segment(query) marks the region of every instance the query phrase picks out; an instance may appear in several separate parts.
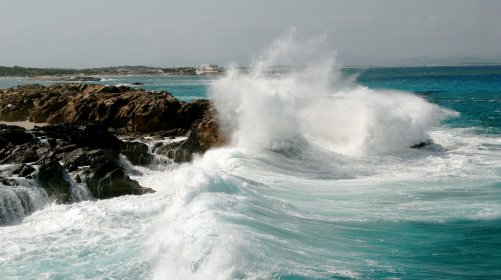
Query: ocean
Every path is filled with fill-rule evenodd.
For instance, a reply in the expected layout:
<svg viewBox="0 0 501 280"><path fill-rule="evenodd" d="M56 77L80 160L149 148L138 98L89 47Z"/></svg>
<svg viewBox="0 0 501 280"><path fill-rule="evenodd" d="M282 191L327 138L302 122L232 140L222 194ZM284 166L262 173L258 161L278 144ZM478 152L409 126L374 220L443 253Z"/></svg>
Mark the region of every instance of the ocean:
<svg viewBox="0 0 501 280"><path fill-rule="evenodd" d="M226 133L232 136L229 146L211 150L188 164L153 164L147 167L132 167L143 175L132 175L141 185L155 189L157 193L62 205L52 204L40 205L40 209L10 225L0 227L0 279L403 279L501 279L501 66L451 66L447 67L401 67L328 69L321 67L301 68L282 72L266 72L258 67L246 74L230 68L224 76L144 76L106 77L99 83L108 84L144 83L140 87L150 90L167 90L183 100L209 97L217 108ZM2 79L0 88L35 82L47 84L51 81ZM434 143L422 149L411 149L411 145L430 140Z"/></svg>

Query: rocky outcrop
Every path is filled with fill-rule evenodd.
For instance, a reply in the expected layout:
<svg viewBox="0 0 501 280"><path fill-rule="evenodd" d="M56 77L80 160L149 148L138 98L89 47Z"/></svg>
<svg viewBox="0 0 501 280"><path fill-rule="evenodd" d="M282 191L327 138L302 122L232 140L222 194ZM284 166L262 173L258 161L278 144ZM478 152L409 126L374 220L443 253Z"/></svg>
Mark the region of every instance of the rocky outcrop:
<svg viewBox="0 0 501 280"><path fill-rule="evenodd" d="M35 85L12 88L0 91L0 120L9 121L21 121L28 120L39 123L62 124L62 123L73 124L91 122L98 122L119 134L140 134L177 129L181 129L186 133L196 120L200 119L208 108L207 100L188 103L180 101L167 92L150 92L140 89L135 89L123 86L106 86L91 84L69 84L57 84L45 87L46 86Z"/></svg>
<svg viewBox="0 0 501 280"><path fill-rule="evenodd" d="M188 136L187 140L163 146L157 149L157 153L168 156L177 162L189 161L194 153L202 153L212 147L220 145L225 141L218 129L218 125L214 117L214 113L208 100L197 100L187 103L177 99L167 92L148 92L141 89L133 89L129 87L106 86L91 84L55 84L48 87L36 85L12 88L0 91L0 120L13 121L20 121L28 119L34 122L44 122L52 124L81 124L98 123L103 129L98 131L107 130L119 135L151 135L157 137L165 137ZM50 139L61 133L67 136L71 145L80 145L79 140L84 141L86 146L95 147L101 143L118 145L110 139L103 139L104 135L90 135L86 138L82 135L71 135L72 132L78 133L78 131L52 131L48 128L44 128L44 133L48 135ZM141 165L148 164L152 159L147 151L147 147L143 144L133 142L122 146L123 152L132 163ZM19 149L18 153L13 153L10 159L3 160L19 163L36 160L39 147L29 143ZM118 149L115 147L99 147L107 149Z"/></svg>
<svg viewBox="0 0 501 280"><path fill-rule="evenodd" d="M38 185L45 190L48 195L58 202L63 203L71 202L76 200L72 188L71 179L78 183L85 183L92 196L99 199L131 194L142 194L153 192L152 189L143 187L129 177L120 163L119 155L123 147L131 146L124 143L105 129L102 125L94 124L87 125L59 125L38 127L29 132L20 127L0 125L0 141L5 144L0 151L0 164L20 164L11 172L21 177L32 176L36 169L34 166L38 167L38 171L34 176ZM135 156L143 160L145 156L137 152ZM131 154L130 148L126 151Z"/></svg>
<svg viewBox="0 0 501 280"><path fill-rule="evenodd" d="M125 156L133 165L149 165L154 158L145 142L152 138L162 144L166 139L185 135L187 140L157 147L157 152L179 162L192 160L193 154L201 154L212 147L222 145L224 141L214 117L215 113L208 100L197 100L187 103L177 99L167 92L149 92L128 87L105 86L88 84L59 84L50 86L33 85L0 90L0 121L30 121L50 124L29 130L19 127L0 124L0 165L7 164L0 171L0 209L9 209L0 213L0 224L9 223L40 208L37 201L40 197L47 202L69 203L89 198L103 199L124 195L139 195L155 191L142 186L127 174L121 157Z"/></svg>
<svg viewBox="0 0 501 280"><path fill-rule="evenodd" d="M36 138L31 134L27 132L24 128L16 126L12 126L0 124L0 164L13 163L20 163L33 162L38 159L37 150L38 146L36 142Z"/></svg>
<svg viewBox="0 0 501 280"><path fill-rule="evenodd" d="M149 153L149 149L147 145L143 143L136 141L123 141L121 147L121 153L126 156L129 161L134 165L147 165L153 161L153 156Z"/></svg>
<svg viewBox="0 0 501 280"><path fill-rule="evenodd" d="M56 159L51 159L46 162L42 163L39 168L36 178L38 185L44 189L51 198L60 203L67 203L72 201L71 190L71 184L66 178L67 174L63 166Z"/></svg>
<svg viewBox="0 0 501 280"><path fill-rule="evenodd" d="M96 150L88 150L79 148L63 159L68 169L74 171L79 170L75 179L77 183L85 183L93 197L100 199L109 198L129 194L137 195L154 192L153 189L141 187L137 181L133 180L126 174L125 170L121 165L116 151L100 149ZM82 166L89 166L83 169Z"/></svg>
<svg viewBox="0 0 501 280"><path fill-rule="evenodd" d="M179 162L191 161L194 154L202 154L209 149L213 147L217 147L223 145L225 141L223 135L219 132L219 128L214 116L215 115L214 108L206 111L205 115L193 125L189 132L186 140L165 145L158 147L155 151L155 153L167 156L176 162L181 163Z"/></svg>

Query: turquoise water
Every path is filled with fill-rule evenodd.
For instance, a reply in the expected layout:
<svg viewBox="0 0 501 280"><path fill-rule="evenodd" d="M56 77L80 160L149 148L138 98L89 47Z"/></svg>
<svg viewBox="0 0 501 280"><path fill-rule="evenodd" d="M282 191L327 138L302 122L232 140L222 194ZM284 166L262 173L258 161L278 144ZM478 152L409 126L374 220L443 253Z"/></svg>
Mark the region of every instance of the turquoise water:
<svg viewBox="0 0 501 280"><path fill-rule="evenodd" d="M441 67L383 68L366 69L357 79L360 83L373 88L386 88L414 92L439 105L453 109L461 113L461 117L448 122L455 127L477 127L481 130L497 134L501 133L501 101L500 97L501 91L501 66L466 66L464 67Z"/></svg>
<svg viewBox="0 0 501 280"><path fill-rule="evenodd" d="M156 194L97 201L86 201L69 205L48 205L15 224L0 228L0 270L5 279L384 279L501 279L501 66L481 67L432 67L344 69L344 77L356 77L354 84L346 86L337 78L306 70L297 74L253 76L230 72L228 76L114 77L101 83L114 84L144 83L144 88L151 90L167 90L186 100L209 96L215 103L233 138L232 143L224 148L212 150L188 165L155 165L138 169L143 175L134 177L143 185L156 189ZM407 148L415 141L430 138L435 144L423 150ZM8 83L0 80L0 88Z"/></svg>
<svg viewBox="0 0 501 280"><path fill-rule="evenodd" d="M123 85L130 86L134 88L143 88L150 91L159 90L168 91L175 94L179 99L187 101L199 98L206 97L207 88L209 83L217 78L217 76L115 76L109 77L102 77L102 80L94 83L105 85ZM30 79L17 78L19 79L0 79L0 89L21 85L31 84L35 83L45 85L56 83L57 81ZM131 85L136 82L144 84L140 86Z"/></svg>

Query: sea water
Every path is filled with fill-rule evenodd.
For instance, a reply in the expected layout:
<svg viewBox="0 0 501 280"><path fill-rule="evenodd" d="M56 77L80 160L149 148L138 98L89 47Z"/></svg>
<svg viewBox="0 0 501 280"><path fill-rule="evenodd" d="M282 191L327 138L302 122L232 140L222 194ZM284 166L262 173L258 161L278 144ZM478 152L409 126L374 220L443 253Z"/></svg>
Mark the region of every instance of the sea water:
<svg viewBox="0 0 501 280"><path fill-rule="evenodd" d="M214 75L201 76L189 75L157 75L153 76L145 75L139 75L135 76L102 76L100 81L85 82L104 85L125 86L136 88L142 88L149 91L168 91L174 94L179 99L185 101L202 98L207 98L206 94L209 84L218 78L220 76ZM39 79L37 77L29 78L14 78L4 78L0 79L0 89L3 89L16 86L20 86L32 84L48 85L56 83L66 83L69 81L51 80L47 78ZM134 85L134 83L139 83L139 85Z"/></svg>
<svg viewBox="0 0 501 280"><path fill-rule="evenodd" d="M303 68L277 75L265 71L269 58L256 63L247 75L230 67L224 76L198 77L112 77L107 83L143 82L146 89L166 89L178 96L189 98L209 97L214 101L222 124L231 141L226 147L212 150L192 162L178 165L157 164L147 167L134 167L143 174L132 176L142 185L155 189L157 193L62 205L54 204L47 205L11 225L0 227L0 270L2 279L500 279L501 272L501 66L337 69L328 65ZM433 144L421 149L411 149L412 144L432 139Z"/></svg>

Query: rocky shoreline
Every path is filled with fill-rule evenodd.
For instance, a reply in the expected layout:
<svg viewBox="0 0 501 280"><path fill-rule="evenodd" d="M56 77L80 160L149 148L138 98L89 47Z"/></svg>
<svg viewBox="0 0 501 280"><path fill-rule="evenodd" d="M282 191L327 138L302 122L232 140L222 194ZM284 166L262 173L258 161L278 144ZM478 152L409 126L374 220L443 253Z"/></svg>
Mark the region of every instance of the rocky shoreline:
<svg viewBox="0 0 501 280"><path fill-rule="evenodd" d="M208 100L198 100L190 102L180 101L167 92L152 92L126 87L106 86L90 84L57 84L49 86L34 85L10 88L0 91L0 121L26 121L48 124L30 129L0 123L0 224L9 224L36 210L36 201L41 195L47 202L68 203L89 199L104 199L124 195L141 195L155 191L130 178L123 163L124 158L133 165L148 165L158 156L164 156L175 162L190 161L195 153L201 154L211 148L224 144L224 138L219 131L214 110ZM164 139L185 136L184 140L165 144L161 141L149 146L142 141L146 135L150 139ZM37 194L38 198L33 198L33 193Z"/></svg>

